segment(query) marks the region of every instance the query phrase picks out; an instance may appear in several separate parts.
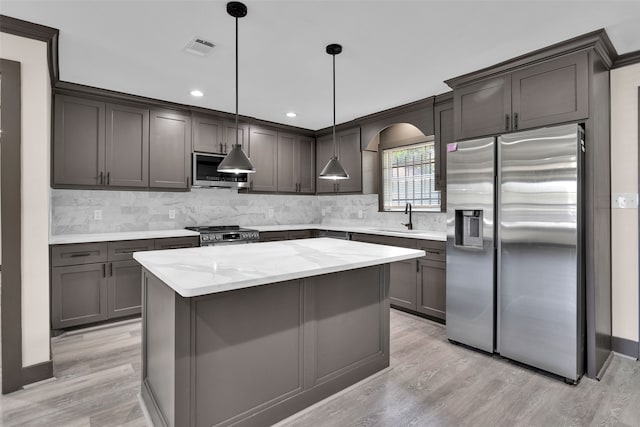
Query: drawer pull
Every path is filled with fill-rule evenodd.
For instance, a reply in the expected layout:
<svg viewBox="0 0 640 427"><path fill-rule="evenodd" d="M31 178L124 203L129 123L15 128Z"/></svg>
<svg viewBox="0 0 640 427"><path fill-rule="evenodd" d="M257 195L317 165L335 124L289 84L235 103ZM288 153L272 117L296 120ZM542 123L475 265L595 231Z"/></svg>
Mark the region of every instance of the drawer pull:
<svg viewBox="0 0 640 427"><path fill-rule="evenodd" d="M143 251L147 248L145 247L142 247L138 248L131 248L119 250L116 250L116 253L123 254L128 254L133 253L139 251Z"/></svg>
<svg viewBox="0 0 640 427"><path fill-rule="evenodd" d="M441 252L440 252L425 250L426 255L427 254L436 255L441 255Z"/></svg>
<svg viewBox="0 0 640 427"><path fill-rule="evenodd" d="M73 253L70 255L68 256L73 257L83 257L90 256L91 254L90 252L86 252L84 253Z"/></svg>

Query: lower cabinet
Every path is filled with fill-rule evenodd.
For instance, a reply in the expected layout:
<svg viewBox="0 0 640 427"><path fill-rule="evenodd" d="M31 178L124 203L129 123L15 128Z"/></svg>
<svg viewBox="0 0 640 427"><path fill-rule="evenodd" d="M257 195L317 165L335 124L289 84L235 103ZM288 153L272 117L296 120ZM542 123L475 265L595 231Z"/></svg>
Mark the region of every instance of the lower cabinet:
<svg viewBox="0 0 640 427"><path fill-rule="evenodd" d="M446 304L446 273L445 242L354 233L351 240L371 243L420 249L425 251L426 256L415 260L393 262L390 267L390 303L393 307L420 313L444 321Z"/></svg>
<svg viewBox="0 0 640 427"><path fill-rule="evenodd" d="M313 230L292 230L288 231L278 231L260 232L260 242L279 241L286 240L290 240L310 238L314 237Z"/></svg>
<svg viewBox="0 0 640 427"><path fill-rule="evenodd" d="M192 247L199 246L199 236L187 237L58 245L51 246L51 325L53 329L63 329L141 313L141 265L133 259L133 252L148 250Z"/></svg>

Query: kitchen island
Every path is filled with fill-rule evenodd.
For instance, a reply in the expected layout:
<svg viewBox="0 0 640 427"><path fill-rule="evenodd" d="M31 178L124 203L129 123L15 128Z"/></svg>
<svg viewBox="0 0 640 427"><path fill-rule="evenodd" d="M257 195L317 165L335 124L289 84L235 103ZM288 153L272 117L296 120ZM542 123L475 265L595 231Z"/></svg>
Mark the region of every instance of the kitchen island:
<svg viewBox="0 0 640 427"><path fill-rule="evenodd" d="M389 263L425 256L425 251L325 238L135 253L134 258L143 266L142 383L142 399L154 425L183 426L242 425L247 426L270 425L389 366Z"/></svg>

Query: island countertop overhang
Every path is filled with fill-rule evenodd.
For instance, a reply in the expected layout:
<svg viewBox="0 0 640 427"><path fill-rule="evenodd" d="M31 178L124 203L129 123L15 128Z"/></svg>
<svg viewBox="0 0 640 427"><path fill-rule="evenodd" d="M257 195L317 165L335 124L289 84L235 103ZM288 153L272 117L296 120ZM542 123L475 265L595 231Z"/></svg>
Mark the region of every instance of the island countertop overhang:
<svg viewBox="0 0 640 427"><path fill-rule="evenodd" d="M327 238L319 238L236 245L228 245L134 253L134 258L145 268L183 297L194 297L331 273L423 257L425 252L420 250Z"/></svg>

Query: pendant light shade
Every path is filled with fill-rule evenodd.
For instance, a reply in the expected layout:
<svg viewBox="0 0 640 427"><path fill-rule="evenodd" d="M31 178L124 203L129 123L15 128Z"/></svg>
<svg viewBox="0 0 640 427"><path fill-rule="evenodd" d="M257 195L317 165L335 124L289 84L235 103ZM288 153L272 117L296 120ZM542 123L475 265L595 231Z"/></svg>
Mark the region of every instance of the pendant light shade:
<svg viewBox="0 0 640 427"><path fill-rule="evenodd" d="M217 170L220 172L233 173L255 173L255 167L244 152L239 142L239 127L238 120L239 116L238 111L238 19L247 15L247 8L242 2L231 2L227 3L227 13L236 19L236 52L235 56L236 66L236 91L235 95L236 105L235 119L236 131L236 143L232 145L232 149L218 166Z"/></svg>
<svg viewBox="0 0 640 427"><path fill-rule="evenodd" d="M335 55L340 54L342 50L342 46L338 44L331 44L326 47L326 52L333 56L333 155L326 165L319 174L319 178L336 180L343 179L349 179L349 175L340 163L337 154L337 145L335 131L336 114L335 113L336 109L335 92Z"/></svg>

